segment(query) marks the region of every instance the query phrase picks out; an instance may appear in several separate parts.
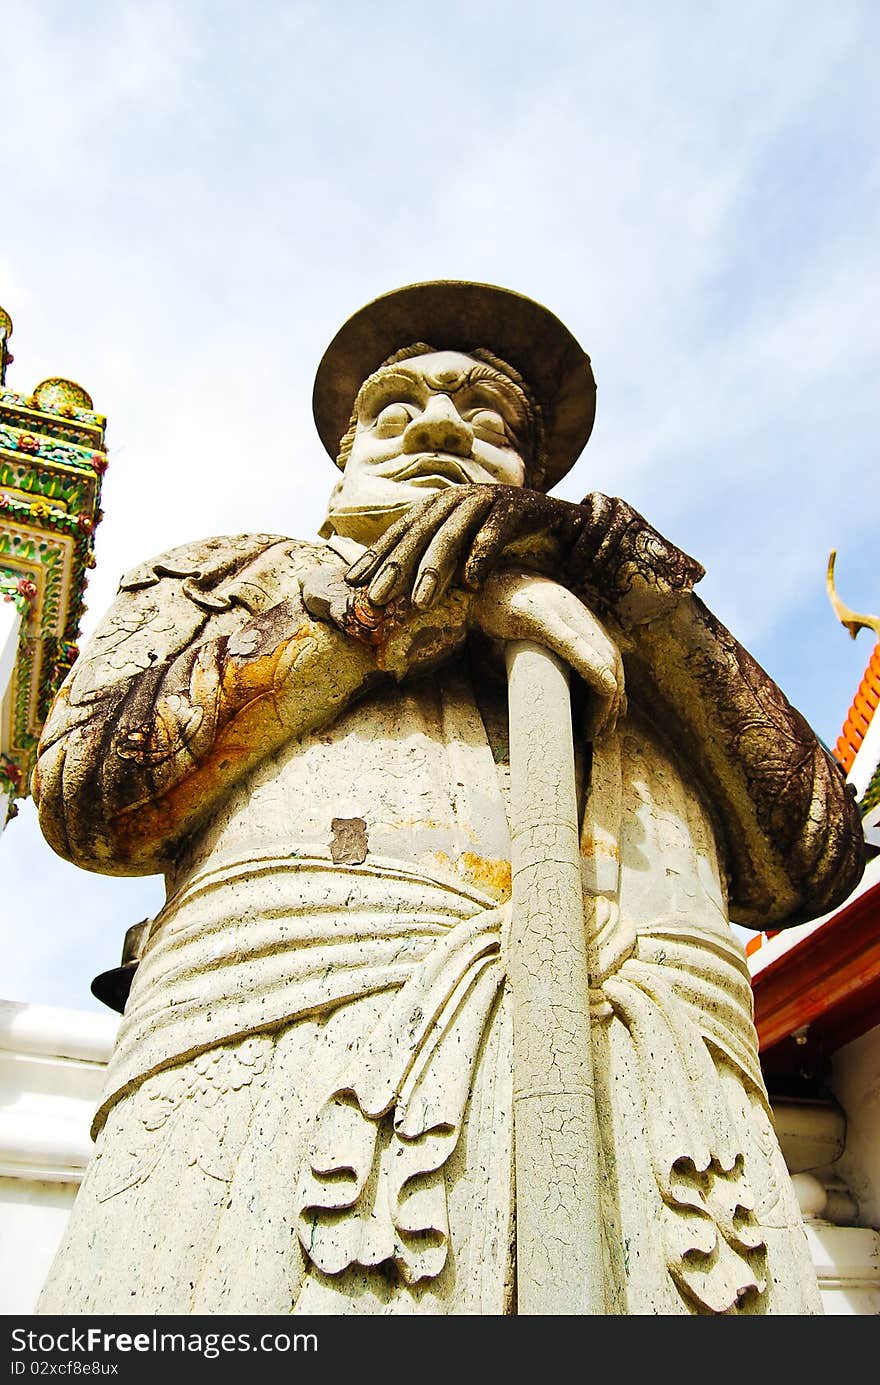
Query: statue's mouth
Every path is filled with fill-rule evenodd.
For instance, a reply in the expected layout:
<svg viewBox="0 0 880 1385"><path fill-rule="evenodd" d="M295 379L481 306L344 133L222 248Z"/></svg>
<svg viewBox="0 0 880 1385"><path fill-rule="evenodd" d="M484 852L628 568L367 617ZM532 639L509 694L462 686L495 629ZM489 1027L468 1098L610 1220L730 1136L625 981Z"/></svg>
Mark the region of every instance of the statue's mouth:
<svg viewBox="0 0 880 1385"><path fill-rule="evenodd" d="M414 456L401 468L393 472L393 480L423 487L467 484L472 480L458 459L447 453L427 453Z"/></svg>

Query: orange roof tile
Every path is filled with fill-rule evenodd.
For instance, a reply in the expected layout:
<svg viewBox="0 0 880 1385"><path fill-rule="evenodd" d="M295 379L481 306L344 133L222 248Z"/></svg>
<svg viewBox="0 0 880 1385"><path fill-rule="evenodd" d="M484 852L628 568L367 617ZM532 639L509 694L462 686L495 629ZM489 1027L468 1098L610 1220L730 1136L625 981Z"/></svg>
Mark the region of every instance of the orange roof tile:
<svg viewBox="0 0 880 1385"><path fill-rule="evenodd" d="M850 770L880 701L880 640L875 646L834 749L835 756L846 772Z"/></svg>

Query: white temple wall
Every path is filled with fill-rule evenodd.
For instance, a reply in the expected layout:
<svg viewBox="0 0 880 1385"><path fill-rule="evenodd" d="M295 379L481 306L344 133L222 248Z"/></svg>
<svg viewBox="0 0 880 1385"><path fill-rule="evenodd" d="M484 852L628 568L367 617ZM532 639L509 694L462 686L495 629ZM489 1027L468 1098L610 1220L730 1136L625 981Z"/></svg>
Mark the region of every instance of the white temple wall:
<svg viewBox="0 0 880 1385"><path fill-rule="evenodd" d="M116 1016L0 1000L0 1315L32 1313L93 1148L88 1129L102 1089L104 1070L119 1026Z"/></svg>
<svg viewBox="0 0 880 1385"><path fill-rule="evenodd" d="M880 1025L838 1050L833 1059L832 1083L835 1095L846 1113L847 1123L846 1147L838 1165L840 1173L857 1200L859 1209L856 1221L859 1226L880 1229Z"/></svg>
<svg viewBox="0 0 880 1385"><path fill-rule="evenodd" d="M831 1086L845 1119L845 1144L840 1158L820 1172L820 1180L831 1195L818 1220L807 1220L807 1231L826 1314L880 1315L880 1025L838 1050L833 1056ZM844 1213L847 1225L829 1224L834 1211L835 1186L843 1187L856 1203L851 1213Z"/></svg>
<svg viewBox="0 0 880 1385"><path fill-rule="evenodd" d="M0 1315L31 1314L61 1238L79 1183L60 1183L0 1177Z"/></svg>

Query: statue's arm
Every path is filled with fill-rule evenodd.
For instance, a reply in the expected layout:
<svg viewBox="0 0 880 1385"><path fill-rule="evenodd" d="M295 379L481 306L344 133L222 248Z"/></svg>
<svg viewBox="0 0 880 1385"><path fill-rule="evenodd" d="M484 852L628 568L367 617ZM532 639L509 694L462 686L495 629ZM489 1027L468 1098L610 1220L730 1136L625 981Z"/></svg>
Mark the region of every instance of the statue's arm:
<svg viewBox="0 0 880 1385"><path fill-rule="evenodd" d="M865 845L860 816L844 774L807 723L765 671L695 595L686 595L656 619L628 627L624 660L630 692L674 741L680 757L704 789L725 845L730 882L730 912L734 921L756 928L789 926L820 916L839 906L857 885L865 864Z"/></svg>
<svg viewBox="0 0 880 1385"><path fill-rule="evenodd" d="M379 607L402 596L411 598L416 607L429 610L456 580L469 590L479 589L493 569L508 567L530 568L572 589L591 585L601 605L607 593L627 618L644 619L670 606L705 574L701 565L669 543L624 501L594 492L577 505L533 490L504 485L466 485L442 491L399 519L348 571L347 582L363 589Z"/></svg>
<svg viewBox="0 0 880 1385"><path fill-rule="evenodd" d="M725 846L730 880L730 909L734 921L756 928L789 926L831 911L851 893L864 870L864 838L859 814L843 773L807 723L765 671L691 590L704 572L696 562L664 538L624 501L592 494L582 501L585 521L567 560L567 583L577 595L609 618L621 632L628 690L671 739L705 791Z"/></svg>
<svg viewBox="0 0 880 1385"><path fill-rule="evenodd" d="M515 565L550 575L608 623L609 633L623 648L627 689L672 739L712 806L727 853L732 918L755 928L789 926L833 909L854 889L864 867L864 839L858 812L841 771L804 720L760 666L693 594L704 568L662 536L625 501L593 493L577 505L535 492L502 486L470 486L443 493L389 531L347 575L379 602L411 593L422 604L427 606L456 579L465 588L480 587L491 570Z"/></svg>
<svg viewBox="0 0 880 1385"><path fill-rule="evenodd" d="M61 689L47 719L39 747L33 787L43 832L56 852L86 868L112 874L147 874L164 870L178 842L221 802L234 784L287 741L330 723L376 678L403 676L431 654L438 658L464 637L463 601L448 603L430 638L390 611L383 630L348 632L305 608L300 581L286 576L287 597L275 601L265 575L246 570L236 591L262 594L256 605L272 601L264 610L247 609L236 600L214 599L208 587L198 603L181 593L187 579L171 574L120 594Z"/></svg>

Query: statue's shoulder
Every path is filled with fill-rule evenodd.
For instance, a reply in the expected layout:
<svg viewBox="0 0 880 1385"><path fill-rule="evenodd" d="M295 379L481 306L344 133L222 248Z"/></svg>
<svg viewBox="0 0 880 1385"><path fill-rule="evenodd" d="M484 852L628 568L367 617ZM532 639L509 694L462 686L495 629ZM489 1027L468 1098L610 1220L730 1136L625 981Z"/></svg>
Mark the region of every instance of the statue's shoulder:
<svg viewBox="0 0 880 1385"><path fill-rule="evenodd" d="M142 562L124 574L119 585L119 594L154 587L165 579L171 579L171 584L182 582L185 596L208 609L217 609L218 600L224 608L230 604L225 595L217 596L217 590L244 573L253 570L269 574L275 566L280 572L296 574L328 559L327 546L319 542L307 542L277 535L259 533L212 537L192 541Z"/></svg>
<svg viewBox="0 0 880 1385"><path fill-rule="evenodd" d="M72 694L76 701L90 700L102 688L139 673L180 653L195 641L236 630L245 621L298 593L304 575L318 565L340 561L322 542L305 542L272 534L245 534L230 536L217 536L189 542L136 565L122 576L114 602L104 616L74 670Z"/></svg>

